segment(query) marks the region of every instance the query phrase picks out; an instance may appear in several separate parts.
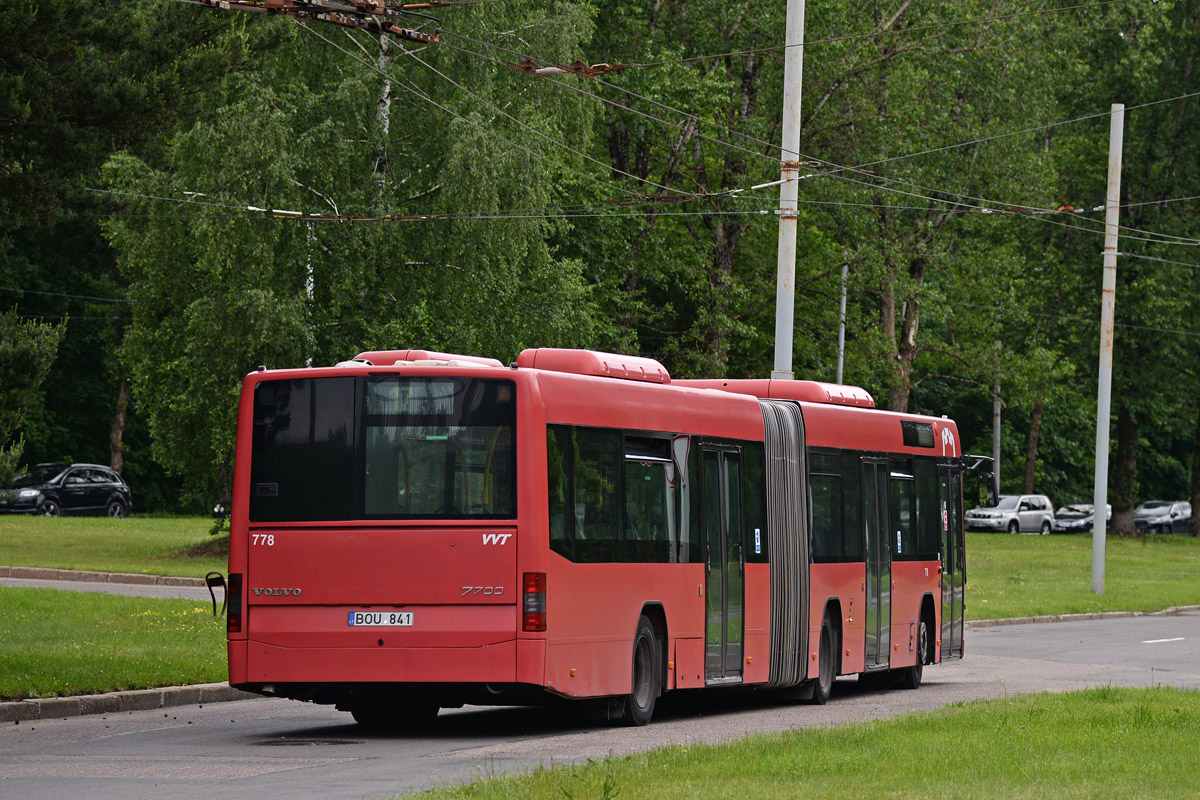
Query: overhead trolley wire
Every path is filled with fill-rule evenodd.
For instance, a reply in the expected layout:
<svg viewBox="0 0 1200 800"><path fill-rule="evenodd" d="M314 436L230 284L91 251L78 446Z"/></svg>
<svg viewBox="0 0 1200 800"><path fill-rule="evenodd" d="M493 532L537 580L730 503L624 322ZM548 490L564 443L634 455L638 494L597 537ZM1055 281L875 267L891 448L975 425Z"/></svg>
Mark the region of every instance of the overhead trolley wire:
<svg viewBox="0 0 1200 800"><path fill-rule="evenodd" d="M1084 213L1074 209L1036 207L1030 204L1010 203L932 188L901 179L865 172L868 167L927 154L959 148L1107 116L1112 112L1105 111L1016 131L874 161L854 166L844 166L804 153L785 151L794 156L829 168L825 171L799 176L797 180L828 176L843 179L842 172L855 172L876 180L897 183L934 194L956 194L965 199L987 204L1003 206L1029 215L1044 214ZM772 149L778 146L695 115L603 80L596 77L597 83L686 118ZM545 75L537 75L542 79L572 91L586 95L614 107L672 127L671 122ZM933 203L968 206L984 213L1006 213L982 206L918 194L867 182L849 180L855 183L926 200ZM439 34L462 39L533 61L538 61L527 54L440 28ZM703 139L777 163L771 155L697 132ZM490 56L452 45L443 40L441 45L501 66L510 66ZM1127 111L1194 97L1198 92L1130 106ZM1121 230L1158 235L1154 232L1121 226ZM1081 218L1088 222L1102 225L1103 221ZM1103 210L1103 205L1087 211ZM715 197L730 192L709 194ZM1086 231L1090 229L1073 226Z"/></svg>
<svg viewBox="0 0 1200 800"><path fill-rule="evenodd" d="M361 65L378 74L386 80L395 80L399 85L426 102L458 119L458 120L488 133L493 133L479 122L469 119L450 108L434 100L420 90L410 87L396 77L384 71L369 61L365 60L305 25L298 23L303 28L340 51ZM522 144L516 143L502 136L496 136L516 149L591 182L595 183L611 191L620 192L626 191L615 184L602 180L572 168Z"/></svg>
<svg viewBox="0 0 1200 800"><path fill-rule="evenodd" d="M784 50L794 47L806 48L815 45L899 35L943 28L954 27L972 24L997 22L1017 18L1099 7L1127 2L1127 0L1104 0L1100 2L1057 8L1045 8L1034 11L1013 13L991 17L977 18L903 28L884 30L861 34L854 34L831 37L794 44L787 44L748 49L717 54L705 55L653 62L637 62L625 64L625 68L644 68L736 57Z"/></svg>
<svg viewBox="0 0 1200 800"><path fill-rule="evenodd" d="M593 157L572 148L560 142L522 121L476 94L436 69L410 51L402 50L402 52L490 109L549 142L554 146L572 153L588 161L596 163L607 170L619 173L651 186L671 192L679 191L638 177L606 164ZM297 20L300 26L345 54L388 80L395 80L387 72L354 54L327 38ZM547 161L553 165L599 183L619 192L624 190L617 186L586 175L550 159L546 155L505 139L505 141L525 152ZM422 94L417 95L440 109L451 114L460 120L486 131L480 124L469 120L456 112Z"/></svg>

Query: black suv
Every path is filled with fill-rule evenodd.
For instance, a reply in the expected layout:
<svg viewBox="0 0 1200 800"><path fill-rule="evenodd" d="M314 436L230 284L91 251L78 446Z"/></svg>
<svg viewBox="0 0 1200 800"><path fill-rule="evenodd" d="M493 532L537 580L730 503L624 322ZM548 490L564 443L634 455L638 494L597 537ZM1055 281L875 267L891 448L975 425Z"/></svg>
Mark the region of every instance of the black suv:
<svg viewBox="0 0 1200 800"><path fill-rule="evenodd" d="M112 517L126 517L131 510L131 496L129 488L119 474L106 466L82 463L68 465L40 464L10 481L4 489L0 489L0 513L39 514L45 516L74 515L106 515Z"/></svg>

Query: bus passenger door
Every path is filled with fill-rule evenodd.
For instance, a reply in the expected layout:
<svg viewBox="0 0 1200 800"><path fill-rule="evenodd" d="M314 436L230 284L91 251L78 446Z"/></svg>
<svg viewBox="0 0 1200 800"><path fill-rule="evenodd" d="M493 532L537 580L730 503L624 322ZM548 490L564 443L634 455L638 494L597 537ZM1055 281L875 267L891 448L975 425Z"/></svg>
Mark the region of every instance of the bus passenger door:
<svg viewBox="0 0 1200 800"><path fill-rule="evenodd" d="M962 656L964 616L965 583L962 521L961 472L951 467L943 466L938 469L939 504L941 513L942 606L941 655L943 659Z"/></svg>
<svg viewBox="0 0 1200 800"><path fill-rule="evenodd" d="M889 664L890 624L891 555L888 532L888 465L886 460L865 458L863 462L863 525L865 537L866 583L866 601L865 668L884 667Z"/></svg>
<svg viewBox="0 0 1200 800"><path fill-rule="evenodd" d="M734 449L704 447L702 451L703 465L703 515L705 537L706 581L705 586L706 684L741 683L744 636L744 557L742 539L742 482L740 453Z"/></svg>

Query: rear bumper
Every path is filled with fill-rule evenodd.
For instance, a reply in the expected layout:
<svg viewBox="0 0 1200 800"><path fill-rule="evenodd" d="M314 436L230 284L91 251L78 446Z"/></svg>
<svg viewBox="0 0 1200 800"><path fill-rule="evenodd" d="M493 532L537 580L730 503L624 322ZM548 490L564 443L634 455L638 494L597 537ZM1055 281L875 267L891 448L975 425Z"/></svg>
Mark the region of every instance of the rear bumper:
<svg viewBox="0 0 1200 800"><path fill-rule="evenodd" d="M378 646L371 648L291 648L249 641L230 644L230 683L516 683L516 641L473 648L413 648ZM235 679L234 658L237 649L243 650L245 668Z"/></svg>
<svg viewBox="0 0 1200 800"><path fill-rule="evenodd" d="M229 680L232 685L271 684L339 684L362 683L418 684L489 684L520 683L544 686L545 664L545 640L517 639L476 647L389 647L384 633L384 644L371 647L283 647L249 639L228 641Z"/></svg>

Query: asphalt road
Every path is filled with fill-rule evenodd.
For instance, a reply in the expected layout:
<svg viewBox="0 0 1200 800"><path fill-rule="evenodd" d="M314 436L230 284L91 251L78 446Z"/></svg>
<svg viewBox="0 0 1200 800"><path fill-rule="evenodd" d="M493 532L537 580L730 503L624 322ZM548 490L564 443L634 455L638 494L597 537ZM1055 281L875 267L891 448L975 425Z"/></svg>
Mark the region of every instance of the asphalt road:
<svg viewBox="0 0 1200 800"><path fill-rule="evenodd" d="M976 698L1000 698L1033 691L1064 691L1099 685L1146 686L1161 684L1200 689L1200 612L1176 616L1140 617L992 627L967 631L967 659L925 669L925 683L919 691L862 691L853 679L838 681L828 706L789 705L765 694L666 696L651 726L635 729L597 726L542 709L464 709L441 714L432 730L420 735L380 735L361 732L345 713L292 701L265 699L163 710L10 724L0 727L0 796L18 798L187 798L235 793L261 800L303 797L373 798L510 771L698 741L716 742L758 731L774 731L886 717Z"/></svg>

